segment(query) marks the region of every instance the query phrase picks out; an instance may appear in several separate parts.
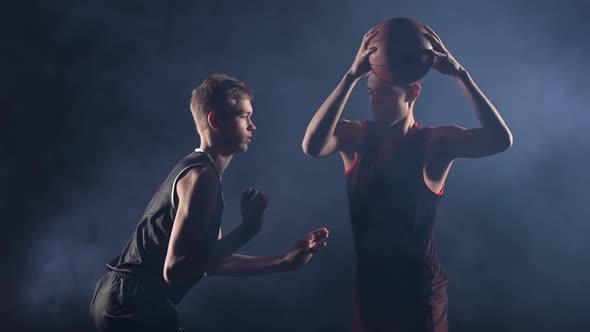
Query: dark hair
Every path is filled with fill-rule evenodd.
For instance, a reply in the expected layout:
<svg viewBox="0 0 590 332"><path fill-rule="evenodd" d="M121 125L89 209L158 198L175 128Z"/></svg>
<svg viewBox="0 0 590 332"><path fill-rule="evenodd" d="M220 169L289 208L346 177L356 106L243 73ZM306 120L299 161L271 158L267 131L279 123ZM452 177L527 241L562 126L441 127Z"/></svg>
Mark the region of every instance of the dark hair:
<svg viewBox="0 0 590 332"><path fill-rule="evenodd" d="M212 112L228 112L238 103L245 98L251 100L254 98L252 90L242 81L225 74L213 74L208 77L196 88L192 91L190 108L198 130L200 131L206 128L208 114Z"/></svg>

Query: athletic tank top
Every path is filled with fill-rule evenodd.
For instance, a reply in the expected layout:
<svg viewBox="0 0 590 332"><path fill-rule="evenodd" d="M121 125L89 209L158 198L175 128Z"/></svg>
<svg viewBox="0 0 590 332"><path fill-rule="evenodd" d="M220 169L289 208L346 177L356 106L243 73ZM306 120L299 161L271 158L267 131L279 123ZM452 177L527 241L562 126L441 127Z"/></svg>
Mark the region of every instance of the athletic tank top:
<svg viewBox="0 0 590 332"><path fill-rule="evenodd" d="M120 255L112 260L108 265L109 269L133 274L150 280L165 288L164 290L171 302L178 304L190 289L173 289L163 280L163 269L173 224L176 214L177 205L176 185L179 178L189 170L197 166L207 164L215 168L211 157L203 151L197 149L179 162L173 169L152 198L134 232ZM216 206L216 212L212 221L207 228L205 237L206 241L217 241L224 204L222 194L220 190Z"/></svg>
<svg viewBox="0 0 590 332"><path fill-rule="evenodd" d="M402 304L411 301L430 302L446 290L447 276L439 260L433 235L433 228L437 210L442 194L433 192L427 187L423 177L423 168L425 164L425 149L429 128L419 128L416 122L392 153L385 158L379 156L381 139L374 121L363 121L364 139L351 167L346 173L349 206L356 256L356 285L361 306L365 306L390 304L397 301Z"/></svg>

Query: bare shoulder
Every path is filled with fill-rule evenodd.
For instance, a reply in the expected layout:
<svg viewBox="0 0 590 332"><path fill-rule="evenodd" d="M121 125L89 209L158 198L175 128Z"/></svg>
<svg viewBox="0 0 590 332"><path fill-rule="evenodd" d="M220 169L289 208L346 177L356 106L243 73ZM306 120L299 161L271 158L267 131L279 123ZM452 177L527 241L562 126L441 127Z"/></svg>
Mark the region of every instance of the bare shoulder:
<svg viewBox="0 0 590 332"><path fill-rule="evenodd" d="M427 127L424 129L427 130L427 136L430 142L434 143L435 142L439 142L443 141L447 138L460 134L466 130L466 129L460 126L456 125L451 125L447 126Z"/></svg>
<svg viewBox="0 0 590 332"><path fill-rule="evenodd" d="M356 121L346 119L342 119L338 121L336 129L337 130L354 134L354 133L358 133L362 132L363 128L363 122L358 120Z"/></svg>
<svg viewBox="0 0 590 332"><path fill-rule="evenodd" d="M449 148L448 144L449 140L460 135L461 133L465 131L465 128L454 125L447 126L424 127L425 135L426 152L428 160L449 159Z"/></svg>
<svg viewBox="0 0 590 332"><path fill-rule="evenodd" d="M510 147L512 143L511 137L504 139L498 139L491 135L483 128L468 129L458 126L445 126L441 127L433 128L429 143L430 150L435 152L436 155L443 155L450 160L460 158L480 158L490 156L504 151Z"/></svg>
<svg viewBox="0 0 590 332"><path fill-rule="evenodd" d="M192 167L183 174L180 175L176 188L179 198L183 197L187 198L199 193L200 195L207 194L212 195L216 194L219 189L219 179L216 170L210 164L203 164Z"/></svg>

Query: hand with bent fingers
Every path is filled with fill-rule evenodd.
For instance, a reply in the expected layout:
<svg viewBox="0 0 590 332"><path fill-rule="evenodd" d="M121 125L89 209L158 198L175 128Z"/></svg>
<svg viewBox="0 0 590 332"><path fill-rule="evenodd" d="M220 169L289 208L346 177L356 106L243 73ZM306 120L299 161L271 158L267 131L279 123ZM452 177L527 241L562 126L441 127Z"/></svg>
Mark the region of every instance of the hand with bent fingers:
<svg viewBox="0 0 590 332"><path fill-rule="evenodd" d="M356 79L362 77L369 72L370 72L371 68L369 61L369 56L378 49L375 47L368 48L368 46L371 41L380 31L375 27L368 31L364 36L360 47L354 60L352 65L348 72L352 77Z"/></svg>
<svg viewBox="0 0 590 332"><path fill-rule="evenodd" d="M263 214L269 203L269 199L262 193L252 187L251 187L242 193L241 206L242 222L241 226L251 234L257 234L261 230L263 222Z"/></svg>
<svg viewBox="0 0 590 332"><path fill-rule="evenodd" d="M432 67L439 72L446 75L457 75L463 68L459 63L448 50L444 45L442 41L438 35L429 27L425 25L424 28L428 31L424 35L431 43L434 48L430 51L435 55L434 61Z"/></svg>
<svg viewBox="0 0 590 332"><path fill-rule="evenodd" d="M312 257L321 249L326 246L326 241L329 236L329 232L327 228L321 228L307 234L303 239L296 243L296 245L284 256L284 260L287 270L295 270L307 264Z"/></svg>

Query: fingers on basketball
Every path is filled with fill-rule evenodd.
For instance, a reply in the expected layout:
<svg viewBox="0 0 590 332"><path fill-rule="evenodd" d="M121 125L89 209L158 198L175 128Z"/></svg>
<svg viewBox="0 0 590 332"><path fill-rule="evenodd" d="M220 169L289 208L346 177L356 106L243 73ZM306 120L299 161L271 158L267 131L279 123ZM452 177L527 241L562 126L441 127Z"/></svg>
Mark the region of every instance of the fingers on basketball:
<svg viewBox="0 0 590 332"><path fill-rule="evenodd" d="M372 40L378 33L379 32L378 27L374 27L366 33L363 39L363 48L366 49Z"/></svg>
<svg viewBox="0 0 590 332"><path fill-rule="evenodd" d="M441 39L440 38L428 25L424 25L424 26L429 33L433 36L434 36L436 40L440 43L441 43Z"/></svg>
<svg viewBox="0 0 590 332"><path fill-rule="evenodd" d="M364 52L364 56L367 57L371 54L377 51L377 47L371 47L369 48Z"/></svg>

